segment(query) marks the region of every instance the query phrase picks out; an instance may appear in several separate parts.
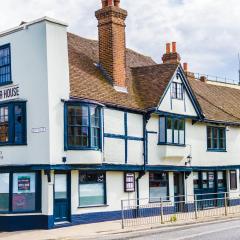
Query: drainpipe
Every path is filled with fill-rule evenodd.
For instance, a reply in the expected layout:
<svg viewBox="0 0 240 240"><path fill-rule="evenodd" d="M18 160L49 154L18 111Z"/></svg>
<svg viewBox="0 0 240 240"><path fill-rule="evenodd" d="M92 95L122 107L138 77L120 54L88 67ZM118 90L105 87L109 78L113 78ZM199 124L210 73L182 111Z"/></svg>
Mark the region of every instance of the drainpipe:
<svg viewBox="0 0 240 240"><path fill-rule="evenodd" d="M136 216L138 216L139 210L138 212L139 209L140 201L139 197L140 199L139 190L140 190L139 187L139 180L145 175L145 171L141 171L138 173L138 177L136 179L136 185L137 199L137 209Z"/></svg>

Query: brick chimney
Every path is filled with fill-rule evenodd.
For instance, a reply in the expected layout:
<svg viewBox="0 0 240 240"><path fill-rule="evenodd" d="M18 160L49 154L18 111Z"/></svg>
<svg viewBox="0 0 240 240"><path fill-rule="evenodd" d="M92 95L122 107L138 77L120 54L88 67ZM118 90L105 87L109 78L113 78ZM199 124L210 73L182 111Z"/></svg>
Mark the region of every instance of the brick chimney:
<svg viewBox="0 0 240 240"><path fill-rule="evenodd" d="M125 29L125 20L127 16L127 11L120 8L120 0L102 0L102 8L94 13L98 21L99 48L99 61L100 67L113 84L114 88L118 91L127 92L126 77L126 52Z"/></svg>
<svg viewBox="0 0 240 240"><path fill-rule="evenodd" d="M168 43L166 45L166 52L163 56L162 59L163 63L170 63L174 64L176 63L180 63L181 57L180 59L180 55L177 52L176 46L176 42L172 42L172 44ZM172 46L172 50L171 52L171 48Z"/></svg>

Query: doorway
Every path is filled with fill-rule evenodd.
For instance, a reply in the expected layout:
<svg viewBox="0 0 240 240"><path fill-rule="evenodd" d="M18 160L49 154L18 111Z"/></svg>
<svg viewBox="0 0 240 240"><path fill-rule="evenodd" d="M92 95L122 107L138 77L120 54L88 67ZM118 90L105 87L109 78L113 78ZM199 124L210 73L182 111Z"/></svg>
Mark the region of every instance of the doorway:
<svg viewBox="0 0 240 240"><path fill-rule="evenodd" d="M174 172L174 194L175 208L177 212L183 212L185 208L184 209L185 203L185 194L184 183L185 185L184 177L184 173L180 172Z"/></svg>
<svg viewBox="0 0 240 240"><path fill-rule="evenodd" d="M54 184L54 221L57 222L65 222L70 220L71 209L70 186L70 173L62 172L57 172L55 173Z"/></svg>

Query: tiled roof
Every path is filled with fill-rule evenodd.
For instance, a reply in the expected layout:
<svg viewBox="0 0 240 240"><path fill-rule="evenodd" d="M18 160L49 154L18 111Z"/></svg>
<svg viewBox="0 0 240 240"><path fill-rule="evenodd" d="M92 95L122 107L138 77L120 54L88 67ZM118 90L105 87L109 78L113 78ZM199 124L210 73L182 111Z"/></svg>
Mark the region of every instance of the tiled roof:
<svg viewBox="0 0 240 240"><path fill-rule="evenodd" d="M70 33L68 33L68 47L69 57L70 79L70 93L71 97L78 98L88 99L98 101L105 104L114 105L121 107L137 110L144 111L144 104L140 96L134 87L132 80L131 67L146 66L156 64L150 57L146 57L131 50L127 49L126 57L127 59L127 83L128 93L117 92L113 87L102 74L98 68L96 67L96 63L98 63L98 43L97 41L85 39Z"/></svg>
<svg viewBox="0 0 240 240"><path fill-rule="evenodd" d="M179 64L157 64L149 57L140 54L128 49L126 53L127 63L127 83L128 93L117 92L100 71L96 64L98 61L98 42L93 40L85 39L70 33L68 33L69 66L70 70L70 94L72 98L86 99L100 102L104 104L142 111L157 106L163 93L177 68ZM189 77L188 80L206 119L215 121L232 122L240 123L240 108L238 104L240 101L240 90L228 87L209 84L199 81Z"/></svg>
<svg viewBox="0 0 240 240"><path fill-rule="evenodd" d="M172 78L179 64L160 64L156 65L143 67L132 68L132 70L135 87L146 109L149 108L155 107L159 104L160 99L164 92L169 82Z"/></svg>
<svg viewBox="0 0 240 240"><path fill-rule="evenodd" d="M221 86L205 83L198 80L189 80L191 86L200 105L204 114L206 119L215 121L234 122L240 122L240 108L238 103L240 102L240 90L231 87Z"/></svg>

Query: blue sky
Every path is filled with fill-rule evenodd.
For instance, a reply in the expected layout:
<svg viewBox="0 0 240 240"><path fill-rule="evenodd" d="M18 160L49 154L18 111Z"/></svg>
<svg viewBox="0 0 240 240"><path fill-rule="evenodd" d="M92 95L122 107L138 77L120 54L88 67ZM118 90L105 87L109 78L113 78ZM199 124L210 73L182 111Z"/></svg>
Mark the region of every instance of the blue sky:
<svg viewBox="0 0 240 240"><path fill-rule="evenodd" d="M165 43L171 41L176 41L178 50L181 55L183 62L188 62L191 71L238 79L238 62L237 55L240 50L240 0L149 0L121 0L121 7L128 10L127 27L127 46L151 57L160 64L165 47ZM18 25L22 20L29 21L43 16L47 16L62 20L69 24L69 31L85 37L97 39L97 23L93 12L100 7L100 0L9 0L1 2L0 30L5 30L8 28Z"/></svg>

